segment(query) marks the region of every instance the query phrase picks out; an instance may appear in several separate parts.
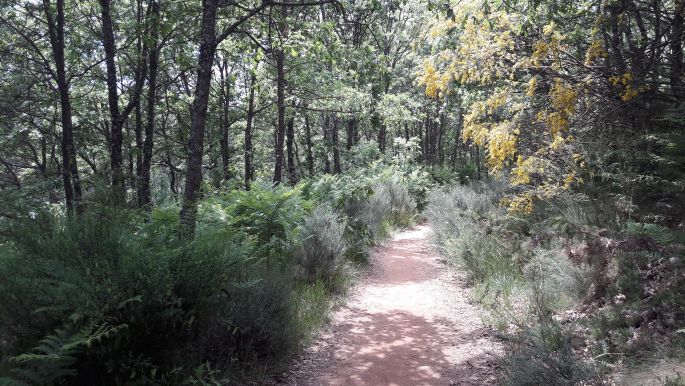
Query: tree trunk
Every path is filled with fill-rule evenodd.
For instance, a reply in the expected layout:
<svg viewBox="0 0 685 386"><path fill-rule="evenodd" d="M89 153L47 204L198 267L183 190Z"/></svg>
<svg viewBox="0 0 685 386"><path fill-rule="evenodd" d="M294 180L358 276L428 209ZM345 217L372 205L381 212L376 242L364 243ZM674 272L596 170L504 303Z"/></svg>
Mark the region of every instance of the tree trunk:
<svg viewBox="0 0 685 386"><path fill-rule="evenodd" d="M252 132L252 126L254 114L254 99L256 79L255 75L252 73L250 80L250 86L248 102L247 120L244 133L244 177L245 189L249 190L251 182L253 178L253 172L252 163L253 155Z"/></svg>
<svg viewBox="0 0 685 386"><path fill-rule="evenodd" d="M180 220L182 236L191 239L194 235L198 201L202 179L202 164L205 130L212 73L212 67L216 50L216 21L218 0L202 0L202 9L201 31L197 69L197 82L194 93L194 98L191 108L191 125L187 148L186 178Z"/></svg>
<svg viewBox="0 0 685 386"><path fill-rule="evenodd" d="M443 139L443 135L446 124L446 118L445 114L440 114L440 123L438 127L438 134L437 147L438 161L441 166L444 162Z"/></svg>
<svg viewBox="0 0 685 386"><path fill-rule="evenodd" d="M476 165L476 179L479 180L481 179L481 168L480 155L480 151L479 146L474 144L475 161Z"/></svg>
<svg viewBox="0 0 685 386"><path fill-rule="evenodd" d="M139 200L138 190L140 185L139 179L141 174L142 166L143 138L142 107L139 99L134 109L134 113L135 123L134 127L135 137L135 173L133 173L133 152L129 150L129 156L131 164L131 170L129 171L129 175L132 180L132 186L136 186L136 196ZM144 39L143 34L139 34L136 41L136 53L142 62L142 60L144 54L143 41ZM137 22L140 26L143 22L142 0L136 0Z"/></svg>
<svg viewBox="0 0 685 386"><path fill-rule="evenodd" d="M333 117L333 123L331 133L331 139L333 150L333 164L334 170L333 170L335 174L342 174L342 169L340 156L339 141L338 118L335 114Z"/></svg>
<svg viewBox="0 0 685 386"><path fill-rule="evenodd" d="M325 115L323 121L323 132L325 152L325 159L324 172L327 174L331 173L331 166L329 154L330 150L331 143L330 136L330 117L327 115Z"/></svg>
<svg viewBox="0 0 685 386"><path fill-rule="evenodd" d="M56 0L56 19L53 15L50 0L42 0L48 26L48 33L55 65L56 81L60 99L62 134L61 138L62 166L62 175L66 207L69 213L75 208L79 210L82 198L82 194L76 156L76 151L73 139L73 128L71 104L65 66L65 55L64 26L65 22L64 11L64 0Z"/></svg>
<svg viewBox="0 0 685 386"><path fill-rule="evenodd" d="M424 129L424 162L427 164L431 163L431 139L432 123L430 119L428 113L427 109L426 114Z"/></svg>
<svg viewBox="0 0 685 386"><path fill-rule="evenodd" d="M356 118L352 117L354 118L349 118L347 121L347 127L346 146L346 150L350 151L352 147L356 142L356 135L357 123Z"/></svg>
<svg viewBox="0 0 685 386"><path fill-rule="evenodd" d="M685 0L679 0L674 3L675 11L675 16L673 20L673 24L669 38L669 47L671 52L670 59L670 75L669 73L670 86L675 97L679 101L685 100L685 85L683 82L683 78L685 71L685 66L683 63L683 36L685 21Z"/></svg>
<svg viewBox="0 0 685 386"><path fill-rule="evenodd" d="M222 114L221 118L222 134L221 140L220 142L222 163L223 177L226 181L231 178L230 169L230 152L229 131L230 127L229 116L230 90L230 79L228 69L228 63L226 58L224 58L221 69L221 82L222 104Z"/></svg>
<svg viewBox="0 0 685 386"><path fill-rule="evenodd" d="M378 138L378 142L379 150L383 153L385 153L386 147L386 135L387 129L385 124L384 123L380 123L379 127Z"/></svg>
<svg viewBox="0 0 685 386"><path fill-rule="evenodd" d="M122 167L123 161L122 147L123 143L123 126L128 116L138 102L142 88L142 84L145 77L146 66L144 64L135 70L136 84L127 106L122 112L119 108L119 101L116 65L115 61L116 53L116 44L111 13L111 0L99 0L101 8L103 43L105 53L106 75L106 81L108 93L108 102L110 113L110 165L112 175L111 179L114 199L119 204L125 202L125 178Z"/></svg>
<svg viewBox="0 0 685 386"><path fill-rule="evenodd" d="M106 72L106 80L108 92L108 101L110 113L110 153L111 181L115 200L120 202L123 201L124 190L124 184L122 166L122 152L123 136L122 129L123 123L120 113L118 103L118 93L115 57L116 51L110 5L110 0L100 0L102 23L103 42L105 54Z"/></svg>
<svg viewBox="0 0 685 386"><path fill-rule="evenodd" d="M297 182L297 172L295 164L294 133L294 115L289 118L287 125L286 138L287 164L289 184L293 187Z"/></svg>
<svg viewBox="0 0 685 386"><path fill-rule="evenodd" d="M277 82L277 123L275 143L275 164L273 181L275 185L280 184L282 178L284 141L286 128L285 127L285 74L284 67L285 55L281 48L276 50L275 56L276 58Z"/></svg>
<svg viewBox="0 0 685 386"><path fill-rule="evenodd" d="M306 159L309 176L312 177L314 176L314 170L313 147L311 133L311 129L308 115L305 114L304 118L305 126L306 155Z"/></svg>
<svg viewBox="0 0 685 386"><path fill-rule="evenodd" d="M149 54L149 68L146 122L145 127L145 138L143 143L142 156L142 163L139 175L138 203L139 207L150 208L151 204L151 165L153 152L155 119L155 110L157 99L157 83L159 52L158 51L158 26L160 15L160 6L158 0L151 0L150 4L152 20L151 27Z"/></svg>

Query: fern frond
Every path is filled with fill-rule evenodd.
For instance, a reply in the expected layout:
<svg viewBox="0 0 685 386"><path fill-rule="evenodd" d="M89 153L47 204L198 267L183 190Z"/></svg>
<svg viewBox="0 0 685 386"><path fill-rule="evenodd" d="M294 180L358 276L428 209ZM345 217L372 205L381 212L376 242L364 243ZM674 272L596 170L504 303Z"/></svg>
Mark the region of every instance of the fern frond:
<svg viewBox="0 0 685 386"><path fill-rule="evenodd" d="M673 231L668 228L652 223L631 223L626 223L626 232L632 235L644 237L649 237L662 246L667 246L675 241Z"/></svg>
<svg viewBox="0 0 685 386"><path fill-rule="evenodd" d="M26 380L32 385L50 385L77 374L71 367L76 361L79 354L83 351L90 348L106 339L111 337L121 330L128 327L125 325L111 325L107 323L92 323L74 332L61 329L57 329L54 334L49 335L42 339L32 352L21 354L11 358L9 362L17 366L11 370L21 381Z"/></svg>

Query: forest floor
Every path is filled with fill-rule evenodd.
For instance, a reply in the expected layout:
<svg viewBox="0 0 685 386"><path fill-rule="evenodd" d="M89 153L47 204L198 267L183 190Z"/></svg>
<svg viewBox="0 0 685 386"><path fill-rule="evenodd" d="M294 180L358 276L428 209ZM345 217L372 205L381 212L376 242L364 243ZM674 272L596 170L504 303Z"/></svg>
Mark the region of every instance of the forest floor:
<svg viewBox="0 0 685 386"><path fill-rule="evenodd" d="M481 317L483 311L469 303L469 291L462 275L449 268L439 254L433 250L428 239L430 228L425 224L395 234L388 242L374 250L371 266L353 290L345 305L334 312L330 324L326 326L320 336L293 365L282 381L285 385L302 386L345 385L363 386L438 385L486 385L496 383L497 371L494 356L502 350L491 330L484 326Z"/></svg>

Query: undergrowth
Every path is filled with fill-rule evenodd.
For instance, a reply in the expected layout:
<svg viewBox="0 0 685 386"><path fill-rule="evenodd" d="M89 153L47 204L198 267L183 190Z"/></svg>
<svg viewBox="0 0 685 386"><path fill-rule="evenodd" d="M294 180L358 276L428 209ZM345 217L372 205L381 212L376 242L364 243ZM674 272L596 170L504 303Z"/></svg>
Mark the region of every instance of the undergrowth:
<svg viewBox="0 0 685 386"><path fill-rule="evenodd" d="M367 260L369 246L383 238L388 229L409 225L416 214L415 198L409 191L424 192L416 178L380 164L374 172L356 175L326 176L289 188L254 184L249 192L234 189L209 192L199 205L196 237L188 241L179 236L177 206L155 208L149 213L110 207L106 194L92 196L83 213L71 218L39 209L14 219L0 242L0 346L0 385L235 384L255 383L275 372L310 339L325 320L333 298L344 291L353 276L353 267Z"/></svg>
<svg viewBox="0 0 685 386"><path fill-rule="evenodd" d="M609 203L599 206L580 195L569 195L537 204L535 213L514 215L502 208L500 202L510 191L495 181L437 189L430 195L426 215L431 222L436 243L453 264L465 271L474 288L473 297L488 310L486 321L499 330L506 342L506 354L501 361L504 371L503 383L509 385L539 385L601 384L610 380L612 374L658 357L682 361L684 334L678 332L685 323L685 283L681 278L683 270L683 233L654 223L637 223L628 219L609 223L604 216L611 212Z"/></svg>

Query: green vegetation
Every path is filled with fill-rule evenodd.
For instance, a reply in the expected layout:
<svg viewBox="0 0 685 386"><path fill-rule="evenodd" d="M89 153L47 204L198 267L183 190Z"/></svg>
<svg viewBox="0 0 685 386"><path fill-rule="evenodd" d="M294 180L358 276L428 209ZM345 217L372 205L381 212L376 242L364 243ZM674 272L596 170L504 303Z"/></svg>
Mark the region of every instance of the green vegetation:
<svg viewBox="0 0 685 386"><path fill-rule="evenodd" d="M611 229L596 213L596 202L577 201L577 194L560 197L540 205L530 214L511 214L497 203L511 191L506 184L494 182L452 187L432 192L426 214L433 225L436 241L450 261L465 271L474 287L474 298L488 309L487 321L498 329L507 344L506 354L502 359L506 384L578 384L584 382L596 383L613 368L620 369L626 364L635 365L656 355L681 358L684 338L678 330L682 324L684 305L682 296L685 286L681 279L683 241L678 232L655 224L619 223ZM611 203L605 201L603 208L607 212Z"/></svg>
<svg viewBox="0 0 685 386"><path fill-rule="evenodd" d="M685 357L685 259L685 0L592 0L576 1L526 0L322 0L318 1L0 0L0 260L0 384L256 384L279 369L324 321L332 300L344 293L358 266L369 260L369 247L396 229L428 217L444 255L467 273L475 295L509 346L502 360L506 384L578 384L630 378L632 374L659 373L644 383L682 384L684 373L662 371L664 362L681 366Z"/></svg>
<svg viewBox="0 0 685 386"><path fill-rule="evenodd" d="M405 207L392 208L371 223L361 210L355 218L324 204L315 207L334 193L343 194L350 189L341 178L329 177L290 188L253 187L249 192L238 190L218 191L200 202L196 235L191 241L179 236L178 207L157 208L150 214L117 208L94 201L88 203L88 210L76 218L42 212L10 223L0 254L0 324L3 366L18 384L122 384L128 382L170 384L189 382L232 382L271 370L299 348L325 319L330 295L344 290L350 277L348 245L354 245L361 254L378 237L371 230L380 221L384 228L407 225L415 206L399 176L394 179L366 177L367 194L354 197L367 209L373 204L376 191L402 191ZM320 187L329 184L324 197Z"/></svg>

